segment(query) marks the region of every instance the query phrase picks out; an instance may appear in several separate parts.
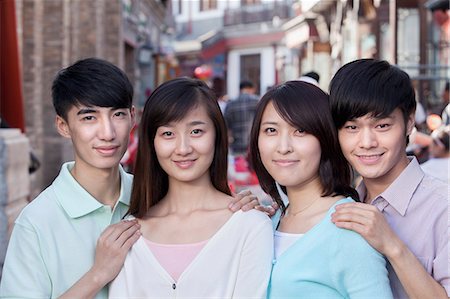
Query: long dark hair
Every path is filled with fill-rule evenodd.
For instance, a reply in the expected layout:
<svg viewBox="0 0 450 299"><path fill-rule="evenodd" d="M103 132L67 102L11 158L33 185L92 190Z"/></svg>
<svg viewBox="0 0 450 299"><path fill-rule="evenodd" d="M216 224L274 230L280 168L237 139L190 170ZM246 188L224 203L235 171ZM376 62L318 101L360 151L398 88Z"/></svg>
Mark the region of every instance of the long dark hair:
<svg viewBox="0 0 450 299"><path fill-rule="evenodd" d="M276 182L266 169L261 160L258 144L262 115L267 105L272 102L276 110L284 120L294 127L301 128L318 139L321 147L321 158L319 168L319 175L322 186L322 196L332 196L339 195L350 196L356 200L359 198L357 192L350 186L351 180L351 169L340 148L336 129L333 123L328 101L328 95L319 88L311 84L299 81L289 81L268 91L261 99L258 105L251 132L250 151L251 163L258 177L262 189L268 194L281 206L284 214L285 208L276 187ZM285 187L281 186L282 190L286 193Z"/></svg>
<svg viewBox="0 0 450 299"><path fill-rule="evenodd" d="M231 196L231 193L227 181L227 158L228 150L227 129L215 95L205 83L199 80L188 78L177 78L164 83L155 90L146 102L140 123L139 140L130 206L128 213L138 218L142 218L152 206L156 205L168 192L168 176L158 162L155 151L154 140L158 127L173 121L179 121L191 110L199 106L203 106L214 125L216 133L214 158L209 169L211 182L216 189Z"/></svg>

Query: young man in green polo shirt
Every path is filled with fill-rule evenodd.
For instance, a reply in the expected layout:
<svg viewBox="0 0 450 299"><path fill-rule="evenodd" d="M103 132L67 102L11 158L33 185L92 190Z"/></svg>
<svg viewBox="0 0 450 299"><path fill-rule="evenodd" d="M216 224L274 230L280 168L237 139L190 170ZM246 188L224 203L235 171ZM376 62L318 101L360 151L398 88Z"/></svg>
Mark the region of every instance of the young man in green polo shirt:
<svg viewBox="0 0 450 299"><path fill-rule="evenodd" d="M24 209L16 220L8 249L0 285L0 298L107 298L107 285L119 272L129 249L140 236L138 223L134 221L120 221L128 209L133 177L124 171L119 163L127 148L129 134L134 122L134 108L132 104L133 88L125 74L118 68L110 63L99 59L90 58L79 61L59 72L53 83L52 90L53 102L56 112L56 127L60 135L72 141L75 157L74 162L65 163L55 181ZM233 211L246 203L248 209L255 205L255 198L238 196Z"/></svg>

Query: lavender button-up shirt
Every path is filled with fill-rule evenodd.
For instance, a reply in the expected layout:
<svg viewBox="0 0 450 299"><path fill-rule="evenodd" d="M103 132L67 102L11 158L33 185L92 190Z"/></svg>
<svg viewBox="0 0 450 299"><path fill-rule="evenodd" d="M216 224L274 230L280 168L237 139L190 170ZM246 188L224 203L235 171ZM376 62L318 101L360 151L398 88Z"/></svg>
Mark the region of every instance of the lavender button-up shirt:
<svg viewBox="0 0 450 299"><path fill-rule="evenodd" d="M449 185L429 176L424 174L416 158L410 158L410 163L390 186L382 193L371 201L372 205L376 206L383 214L393 230L415 255L430 275L446 289L448 295L450 295L449 258L448 248L449 238L449 227L450 217L448 208L450 191ZM388 262L389 277L394 298L408 298L405 291L391 265ZM360 198L365 198L366 188L363 182L357 188Z"/></svg>

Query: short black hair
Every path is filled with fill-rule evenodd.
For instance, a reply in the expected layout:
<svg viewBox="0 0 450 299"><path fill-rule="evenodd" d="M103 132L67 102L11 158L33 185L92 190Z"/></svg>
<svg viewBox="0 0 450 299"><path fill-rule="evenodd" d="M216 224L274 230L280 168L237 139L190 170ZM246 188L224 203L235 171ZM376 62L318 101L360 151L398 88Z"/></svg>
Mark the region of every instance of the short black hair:
<svg viewBox="0 0 450 299"><path fill-rule="evenodd" d="M309 77L317 81L318 83L320 79L320 75L317 72L311 71L306 73L303 76Z"/></svg>
<svg viewBox="0 0 450 299"><path fill-rule="evenodd" d="M254 86L253 82L252 82L248 80L244 80L240 82L239 89L241 90L245 88L253 88Z"/></svg>
<svg viewBox="0 0 450 299"><path fill-rule="evenodd" d="M347 121L350 121L368 114L374 117L380 118L387 117L397 108L401 110L406 124L410 115L414 112L416 108L415 93L409 75L397 67L389 64L389 62L372 59L361 59L348 63L340 68L332 79L330 85L330 100L331 110L334 122L337 128L341 129Z"/></svg>
<svg viewBox="0 0 450 299"><path fill-rule="evenodd" d="M77 61L72 65L58 72L52 84L52 97L53 103L56 113L67 121L67 112L73 106L81 105L92 106L120 108L132 108L133 90L132 85L124 72L110 62L96 58L87 58Z"/></svg>
<svg viewBox="0 0 450 299"><path fill-rule="evenodd" d="M448 0L430 0L425 3L425 7L432 11L432 12L438 10L446 11L450 9L450 1Z"/></svg>

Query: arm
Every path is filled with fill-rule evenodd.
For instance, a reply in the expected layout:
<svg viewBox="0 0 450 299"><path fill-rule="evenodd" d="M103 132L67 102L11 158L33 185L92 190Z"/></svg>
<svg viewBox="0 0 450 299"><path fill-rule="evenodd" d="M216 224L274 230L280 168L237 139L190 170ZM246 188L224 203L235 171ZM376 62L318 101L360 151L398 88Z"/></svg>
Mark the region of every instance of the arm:
<svg viewBox="0 0 450 299"><path fill-rule="evenodd" d="M60 297L61 299L68 298L93 298L102 288L116 277L123 265L127 253L131 247L138 239L140 235L139 229L139 225L135 219L130 221L123 221L119 223L111 225L101 234L98 240L95 255L95 259L94 264L90 270L68 290Z"/></svg>
<svg viewBox="0 0 450 299"><path fill-rule="evenodd" d="M445 289L428 274L422 265L414 255L392 230L382 214L376 207L367 204L359 203L349 203L340 205L336 207L336 211L332 216L332 221L339 227L349 229L358 233L373 247L381 253L388 259L409 297L418 299L427 298L433 299L442 298L448 298Z"/></svg>
<svg viewBox="0 0 450 299"><path fill-rule="evenodd" d="M386 261L384 257L367 243L361 236L349 230L339 229L332 234L336 237L329 241L330 247L330 274L337 290L346 298L376 298L389 299L393 298L386 267Z"/></svg>
<svg viewBox="0 0 450 299"><path fill-rule="evenodd" d="M256 226L253 228L248 236L241 254L238 274L236 280L235 291L234 289L233 297L240 298L266 298L266 294L272 266L273 252L273 233L270 219L266 218L263 222L258 222Z"/></svg>

